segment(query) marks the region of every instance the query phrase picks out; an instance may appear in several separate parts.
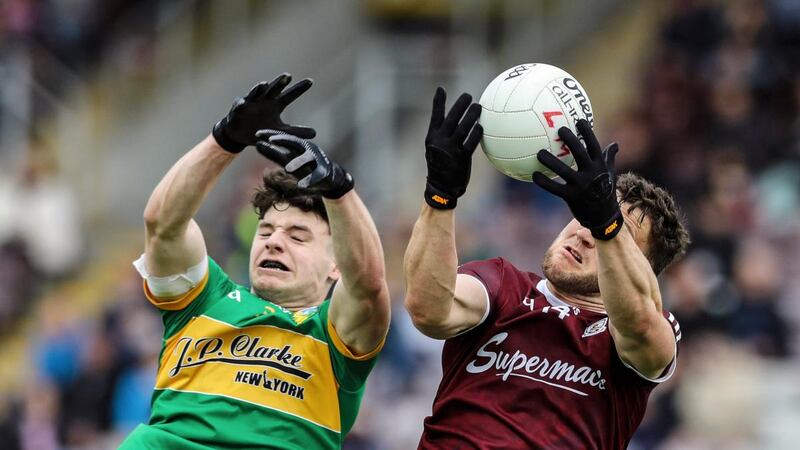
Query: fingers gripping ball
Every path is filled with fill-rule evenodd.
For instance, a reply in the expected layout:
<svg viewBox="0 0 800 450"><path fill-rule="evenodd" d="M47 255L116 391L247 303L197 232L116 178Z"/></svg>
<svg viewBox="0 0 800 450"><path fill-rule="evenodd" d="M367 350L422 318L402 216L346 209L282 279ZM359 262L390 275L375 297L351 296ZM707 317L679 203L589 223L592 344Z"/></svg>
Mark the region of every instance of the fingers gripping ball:
<svg viewBox="0 0 800 450"><path fill-rule="evenodd" d="M578 132L586 144L582 144L574 133L566 127L559 128L559 134L574 156L577 166L577 171L570 168L553 155L545 150L540 150L537 156L540 163L562 178L563 184L550 179L540 172L533 173L533 181L539 186L564 200L579 223L589 229L596 239L609 240L615 237L622 227L623 220L616 192L615 157L619 146L614 142L602 150L589 122L580 119L577 124Z"/></svg>

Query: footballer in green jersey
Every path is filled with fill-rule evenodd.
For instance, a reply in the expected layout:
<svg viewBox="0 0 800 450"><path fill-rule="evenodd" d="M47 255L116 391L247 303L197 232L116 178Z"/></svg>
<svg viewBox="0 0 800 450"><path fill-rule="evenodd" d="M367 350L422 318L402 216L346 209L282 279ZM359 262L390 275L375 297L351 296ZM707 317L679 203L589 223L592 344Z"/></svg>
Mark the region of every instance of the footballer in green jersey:
<svg viewBox="0 0 800 450"><path fill-rule="evenodd" d="M138 426L122 443L121 449L339 449L355 420L368 374L373 368L388 331L390 308L381 244L372 219L353 188L353 178L310 140L316 134L312 129L285 124L280 117L282 110L312 85L305 79L286 89L291 77L285 73L271 82L257 84L246 97L237 99L227 116L215 125L213 132L178 161L156 187L145 209L145 253L134 264L143 277L146 296L161 311L165 329L149 423ZM263 185L251 199L260 219L250 252L250 289L234 283L207 254L203 235L193 216L225 167L248 145L255 145L260 153L284 168L264 175Z"/></svg>

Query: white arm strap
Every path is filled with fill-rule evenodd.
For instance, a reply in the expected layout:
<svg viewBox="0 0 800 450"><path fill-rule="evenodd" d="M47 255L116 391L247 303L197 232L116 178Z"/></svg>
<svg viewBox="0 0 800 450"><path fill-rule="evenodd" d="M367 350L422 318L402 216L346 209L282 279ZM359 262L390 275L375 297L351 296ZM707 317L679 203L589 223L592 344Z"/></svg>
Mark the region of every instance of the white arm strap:
<svg viewBox="0 0 800 450"><path fill-rule="evenodd" d="M205 255L200 263L187 269L185 273L160 277L149 275L145 266L145 256L143 253L133 264L140 275L147 283L148 288L154 296L165 298L182 296L198 285L204 278L208 270L208 259Z"/></svg>

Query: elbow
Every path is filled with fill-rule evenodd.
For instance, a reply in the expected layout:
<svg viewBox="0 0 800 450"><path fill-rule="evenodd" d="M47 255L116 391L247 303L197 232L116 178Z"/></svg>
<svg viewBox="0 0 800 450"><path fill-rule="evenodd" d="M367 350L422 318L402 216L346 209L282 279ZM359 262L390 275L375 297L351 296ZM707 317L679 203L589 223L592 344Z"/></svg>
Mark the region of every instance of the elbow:
<svg viewBox="0 0 800 450"><path fill-rule="evenodd" d="M424 322L426 319L424 308L422 308L419 302L416 297L409 293L404 297L404 307L408 313L413 322L416 327L419 322Z"/></svg>
<svg viewBox="0 0 800 450"><path fill-rule="evenodd" d="M415 327L427 335L426 330L432 330L440 328L444 321L440 314L438 314L430 306L430 302L426 301L412 294L407 294L404 300L404 306L410 317Z"/></svg>
<svg viewBox="0 0 800 450"><path fill-rule="evenodd" d="M413 324L416 329L421 333L426 336L433 339L442 340L446 339L455 335L446 327L447 323L437 316L424 313L420 311L413 311L407 308Z"/></svg>

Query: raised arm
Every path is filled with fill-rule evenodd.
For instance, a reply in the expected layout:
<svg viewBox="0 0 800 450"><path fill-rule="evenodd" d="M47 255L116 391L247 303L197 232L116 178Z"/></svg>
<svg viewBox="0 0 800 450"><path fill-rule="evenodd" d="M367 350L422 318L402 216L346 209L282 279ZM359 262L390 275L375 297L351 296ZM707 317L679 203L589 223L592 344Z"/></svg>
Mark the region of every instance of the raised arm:
<svg viewBox="0 0 800 450"><path fill-rule="evenodd" d="M415 327L427 336L437 339L446 339L478 324L485 312L487 306L485 289L474 277L457 274L457 254L455 245L454 220L453 210L446 211L438 210L423 204L420 216L415 225L405 254L404 267L406 282L405 306L410 314Z"/></svg>
<svg viewBox="0 0 800 450"><path fill-rule="evenodd" d="M156 187L149 199L144 211L145 231L145 262L148 272L155 276L166 276L184 273L189 268L201 262L206 253L206 248L200 228L192 218L224 169L233 159L235 155L222 149L212 136L208 136L177 162L172 167Z"/></svg>
<svg viewBox="0 0 800 450"><path fill-rule="evenodd" d="M596 245L598 256L598 281L604 304L610 320L610 330L618 352L623 360L648 378L654 379L660 376L675 355L675 338L671 327L662 314L662 305L659 288L656 277L647 259L636 243L635 236L646 233L639 221L629 215L625 220L624 229L613 239L607 241L597 240Z"/></svg>
<svg viewBox="0 0 800 450"><path fill-rule="evenodd" d="M445 118L446 92L439 87L434 97L430 126L426 140L426 157L428 172L425 200L419 219L416 223L405 255L404 270L406 281L406 293L405 304L414 324L425 335L439 339L446 339L479 323L487 308L485 291L478 281L471 277L457 274L458 261L455 240L454 210L458 198L465 193L470 177L472 155L482 136L482 128L477 123L481 110L480 105L471 104L471 96L462 93Z"/></svg>
<svg viewBox="0 0 800 450"><path fill-rule="evenodd" d="M647 244L646 232L640 228L640 222L621 212L615 184L614 159L618 148L615 143L602 150L588 122L583 120L577 122L578 131L586 144L585 148L569 128L559 129L559 135L572 152L578 167L576 172L544 150L539 152L538 159L562 178L566 183L560 184L537 172L532 176L535 183L553 194L563 198L580 224L589 229L595 241L598 257L598 279L600 292L610 323L610 330L617 351L623 361L648 378L657 378L675 356L675 339L669 324L662 314L662 307L656 276L634 237L638 234L642 246Z"/></svg>
<svg viewBox="0 0 800 450"><path fill-rule="evenodd" d="M255 132L260 128L269 127L311 137L316 134L311 128L289 126L281 120L280 115L284 108L311 86L311 80L303 80L288 89L284 90L292 78L287 74L282 74L270 83L264 82L257 84L244 98L237 98L228 114L214 126L213 132L179 160L168 172L153 191L144 211L145 231L145 265L150 275L157 276L176 275L201 262L206 253L206 247L199 227L193 218L206 196L233 158L247 146L255 143Z"/></svg>
<svg viewBox="0 0 800 450"><path fill-rule="evenodd" d="M389 326L391 308L388 288L385 278L384 256L378 233L369 212L353 188L354 184L352 177L339 165L328 158L324 151L313 142L270 130L262 130L257 134L260 140L257 145L259 152L284 167L287 172L299 178L298 187L322 195L330 226L335 260L342 279L334 288L329 313L331 323L344 344L356 355L367 355L377 348L385 337Z"/></svg>
<svg viewBox="0 0 800 450"><path fill-rule="evenodd" d="M357 354L366 354L375 349L386 335L389 326L391 305L388 287L385 278L384 256L377 230L365 206L355 191L351 191L339 199L324 199L331 229L335 259L341 275L341 280L334 289L330 309L330 319L342 341Z"/></svg>

